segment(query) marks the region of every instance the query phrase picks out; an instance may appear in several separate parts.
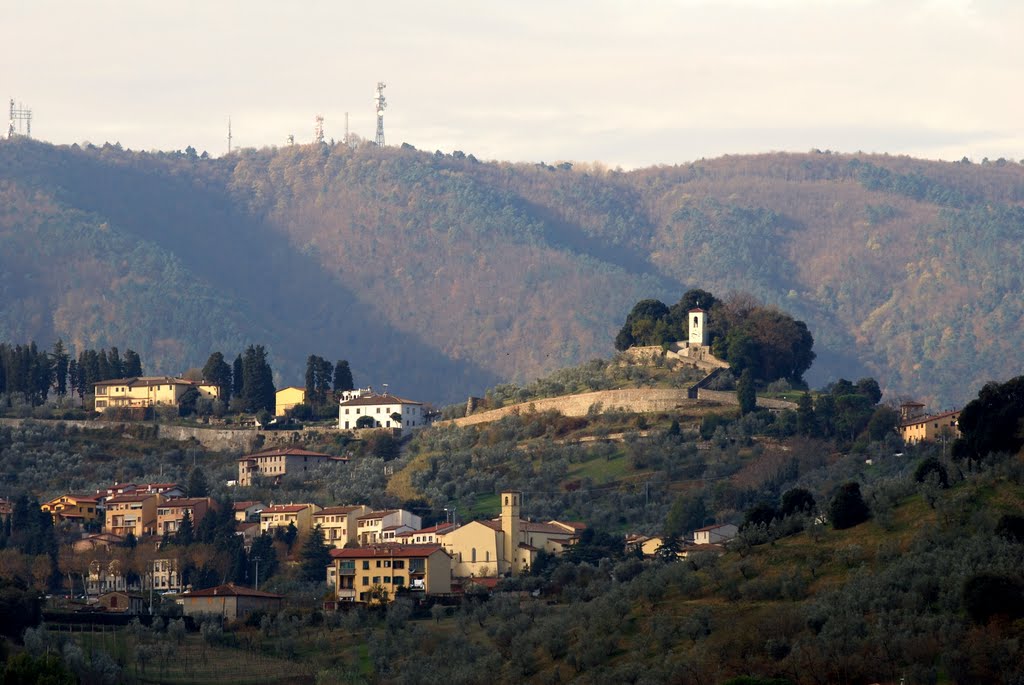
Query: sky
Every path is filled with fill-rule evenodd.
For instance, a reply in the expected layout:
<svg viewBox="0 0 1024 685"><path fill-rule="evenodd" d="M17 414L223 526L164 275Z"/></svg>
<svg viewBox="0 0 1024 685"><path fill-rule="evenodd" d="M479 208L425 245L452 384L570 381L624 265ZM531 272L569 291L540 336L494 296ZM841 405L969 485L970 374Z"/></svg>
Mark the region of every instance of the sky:
<svg viewBox="0 0 1024 685"><path fill-rule="evenodd" d="M991 0L519 0L503 2L420 0L406 2L278 1L33 0L9 3L0 16L0 95L33 110L33 137L59 144L116 142L135 150L196 148L216 156L226 153L229 116L235 148L312 142L316 114L323 115L326 139L342 140L347 112L351 133L372 140L375 134L374 90L378 81L386 82L385 138L388 145L410 144L422 150L463 151L483 160L598 162L623 169L687 162L729 154L821 150L902 154L931 159L1024 159L1024 90L1019 86L1024 57L1024 2Z"/></svg>

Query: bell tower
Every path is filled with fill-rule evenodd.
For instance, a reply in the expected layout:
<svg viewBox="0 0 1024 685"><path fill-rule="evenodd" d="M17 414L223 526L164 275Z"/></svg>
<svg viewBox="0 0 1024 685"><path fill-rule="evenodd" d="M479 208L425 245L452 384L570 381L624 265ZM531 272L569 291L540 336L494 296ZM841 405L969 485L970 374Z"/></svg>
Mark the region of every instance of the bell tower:
<svg viewBox="0 0 1024 685"><path fill-rule="evenodd" d="M708 346L708 335L706 325L706 313L703 309L695 308L688 311L688 326L689 328L688 345Z"/></svg>
<svg viewBox="0 0 1024 685"><path fill-rule="evenodd" d="M518 491L504 491L501 495L502 500L501 515L501 526L503 533L503 552L504 560L508 565L509 570L515 575L521 570L521 565L518 560L518 547L520 543L520 516L522 493Z"/></svg>

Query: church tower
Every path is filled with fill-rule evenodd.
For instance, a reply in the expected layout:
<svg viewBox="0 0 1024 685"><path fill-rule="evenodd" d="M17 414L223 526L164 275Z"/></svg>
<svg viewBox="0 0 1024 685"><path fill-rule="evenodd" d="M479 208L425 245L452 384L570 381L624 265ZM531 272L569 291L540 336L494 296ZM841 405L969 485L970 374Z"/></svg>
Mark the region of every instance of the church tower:
<svg viewBox="0 0 1024 685"><path fill-rule="evenodd" d="M514 574L518 574L521 570L518 547L520 543L520 516L522 493L518 491L506 491L501 494L502 501L501 516L501 526L503 533L503 554L504 560L508 565L509 570Z"/></svg>
<svg viewBox="0 0 1024 685"><path fill-rule="evenodd" d="M688 345L708 346L708 336L706 324L706 313L703 309L695 308L688 312L689 335L688 340Z"/></svg>

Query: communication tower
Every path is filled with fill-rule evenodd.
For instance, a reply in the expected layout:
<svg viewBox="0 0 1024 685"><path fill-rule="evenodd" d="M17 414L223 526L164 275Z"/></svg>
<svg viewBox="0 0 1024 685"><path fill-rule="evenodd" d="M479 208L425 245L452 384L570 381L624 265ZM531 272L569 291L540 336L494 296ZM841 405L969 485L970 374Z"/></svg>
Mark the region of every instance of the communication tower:
<svg viewBox="0 0 1024 685"><path fill-rule="evenodd" d="M345 122L344 137L343 141L344 145L348 146L350 144L349 139L349 113L345 111Z"/></svg>
<svg viewBox="0 0 1024 685"><path fill-rule="evenodd" d="M228 146L228 154L230 154L232 150L232 131L231 118L229 115L228 122L227 144Z"/></svg>
<svg viewBox="0 0 1024 685"><path fill-rule="evenodd" d="M295 140L294 139L294 135L290 133L287 137L287 144L290 146L294 145Z"/></svg>
<svg viewBox="0 0 1024 685"><path fill-rule="evenodd" d="M9 126L6 138L11 139L16 135L20 135L22 131L22 123L25 124L25 136L31 138L31 128L32 110L25 108L20 102L17 107L13 98L9 101Z"/></svg>
<svg viewBox="0 0 1024 685"><path fill-rule="evenodd" d="M386 107L386 101L383 92L386 85L384 82L378 82L376 90L375 105L377 121L376 138L376 144L382 148L385 144L384 130L383 123L384 110Z"/></svg>
<svg viewBox="0 0 1024 685"><path fill-rule="evenodd" d="M324 117L319 114L315 116L314 139L314 143L320 144L324 144L324 129L323 127Z"/></svg>

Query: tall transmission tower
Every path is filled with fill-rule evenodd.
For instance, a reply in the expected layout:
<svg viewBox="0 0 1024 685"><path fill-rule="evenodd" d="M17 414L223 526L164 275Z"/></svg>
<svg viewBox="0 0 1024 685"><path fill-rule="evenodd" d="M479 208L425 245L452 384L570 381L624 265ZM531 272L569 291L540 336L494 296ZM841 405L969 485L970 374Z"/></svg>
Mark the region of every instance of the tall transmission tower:
<svg viewBox="0 0 1024 685"><path fill-rule="evenodd" d="M324 126L323 128L324 118L321 114L317 114L315 118L314 137L314 143L320 144L324 144Z"/></svg>
<svg viewBox="0 0 1024 685"><path fill-rule="evenodd" d="M350 144L349 139L349 113L345 111L345 121L344 138L343 143L347 146Z"/></svg>
<svg viewBox="0 0 1024 685"><path fill-rule="evenodd" d="M384 110L387 105L383 92L386 85L384 82L378 82L376 90L375 105L377 121L376 136L376 144L382 148L385 144L384 129L383 124Z"/></svg>
<svg viewBox="0 0 1024 685"><path fill-rule="evenodd" d="M228 122L228 129L227 138L228 154L230 154L232 150L232 129L231 118L229 115Z"/></svg>
<svg viewBox="0 0 1024 685"><path fill-rule="evenodd" d="M25 108L20 102L17 107L13 98L9 101L9 126L6 138L10 139L21 133L22 125L23 121L25 125L25 136L31 138L31 127L32 111Z"/></svg>

